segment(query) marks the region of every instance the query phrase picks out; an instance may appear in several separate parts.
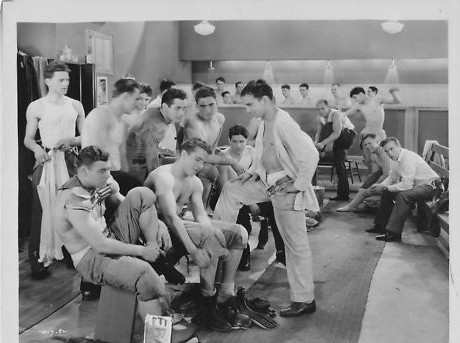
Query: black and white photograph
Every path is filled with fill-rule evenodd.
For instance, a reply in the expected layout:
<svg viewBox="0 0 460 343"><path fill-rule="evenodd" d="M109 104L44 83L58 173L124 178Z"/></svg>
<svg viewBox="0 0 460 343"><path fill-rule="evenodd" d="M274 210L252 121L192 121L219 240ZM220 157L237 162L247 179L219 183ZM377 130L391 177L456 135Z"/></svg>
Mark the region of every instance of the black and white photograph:
<svg viewBox="0 0 460 343"><path fill-rule="evenodd" d="M460 217L449 211L449 201L457 202L456 181L448 176L459 167L457 136L460 76L460 4L450 0L371 3L367 1L257 1L126 1L14 0L1 3L1 179L1 341L10 342L207 343L265 342L314 343L450 343L460 341L460 280L459 233L449 229Z"/></svg>

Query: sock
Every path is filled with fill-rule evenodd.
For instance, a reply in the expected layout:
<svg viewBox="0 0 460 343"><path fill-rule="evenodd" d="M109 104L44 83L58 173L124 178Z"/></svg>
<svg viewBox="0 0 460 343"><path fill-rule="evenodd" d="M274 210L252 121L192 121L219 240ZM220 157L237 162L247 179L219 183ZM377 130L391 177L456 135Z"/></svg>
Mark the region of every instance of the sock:
<svg viewBox="0 0 460 343"><path fill-rule="evenodd" d="M215 288L212 290L201 289L201 294L205 297L211 297L215 295L216 294L216 290Z"/></svg>
<svg viewBox="0 0 460 343"><path fill-rule="evenodd" d="M217 297L217 302L221 303L224 302L229 298L233 296L235 296L235 292L234 288L235 286L234 282L232 283L222 283Z"/></svg>

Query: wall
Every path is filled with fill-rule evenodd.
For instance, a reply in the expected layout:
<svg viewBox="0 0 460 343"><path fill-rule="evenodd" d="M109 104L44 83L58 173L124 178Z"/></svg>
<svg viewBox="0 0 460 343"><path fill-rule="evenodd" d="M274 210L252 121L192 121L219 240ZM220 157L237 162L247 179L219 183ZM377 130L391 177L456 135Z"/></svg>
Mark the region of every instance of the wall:
<svg viewBox="0 0 460 343"><path fill-rule="evenodd" d="M113 35L114 55L114 74L109 76L109 83L126 74L132 74L140 81L150 83L156 94L159 81L163 78L171 78L178 82L191 82L191 63L180 61L178 57L179 34L177 22L109 22L105 23L70 23L60 24L22 23L18 25L18 46L27 49L30 53L51 58L55 58L58 50L62 49L66 43L79 56L85 56L85 28Z"/></svg>
<svg viewBox="0 0 460 343"><path fill-rule="evenodd" d="M448 54L447 27L447 21L404 21L405 26L402 32L394 35L388 34L381 29L381 21L373 20L335 20L331 21L317 20L293 21L285 20L254 20L250 21L216 21L212 22L216 27L215 32L209 36L201 36L195 33L193 27L198 21L188 21L180 22L180 58L186 60L200 61L215 60L305 60L366 59L393 58L397 59L414 58L420 59L431 58L447 58Z"/></svg>

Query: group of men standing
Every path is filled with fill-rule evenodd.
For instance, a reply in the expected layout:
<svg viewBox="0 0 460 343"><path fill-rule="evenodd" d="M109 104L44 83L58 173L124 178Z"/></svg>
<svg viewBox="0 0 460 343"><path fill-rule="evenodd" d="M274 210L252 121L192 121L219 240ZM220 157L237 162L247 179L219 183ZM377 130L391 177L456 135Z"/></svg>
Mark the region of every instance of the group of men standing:
<svg viewBox="0 0 460 343"><path fill-rule="evenodd" d="M157 275L166 273L165 264L174 265L181 256L188 253L200 268L200 276L202 307L200 312L201 322L213 330L224 331L249 325L247 317L230 309L234 307L235 291L235 277L243 252L248 246L248 231L236 222L241 207L271 202L277 229L283 241L291 304L280 312L281 316L290 317L316 312L313 279L312 258L305 223L305 210L320 211L312 184L321 151L331 144L339 180L337 200L348 200L349 188L344 183L344 154L355 138L354 128L347 116L360 110L366 118L366 133L377 140L384 138L382 105L391 101L367 97L362 88L356 87L350 94L358 104L345 113L330 108L327 100L320 100L316 105L323 120L320 125L329 126L329 135L318 135L314 142L287 113L276 106L272 88L263 80L252 80L238 93L249 114L259 119L251 163L246 165L241 157L230 153L215 153L226 117L217 112L218 99L215 90L199 85L194 90L194 110L187 104L185 92L173 87L163 90L159 106L149 106L128 128L122 117L134 111L144 89L133 79L120 79L114 84L112 100L108 104L96 107L85 118L81 103L66 97L70 71L62 62L54 62L46 67L45 79L49 94L30 104L27 113L27 129L24 144L34 152L38 167L34 170L33 185L39 186L34 202L46 220L36 219L29 251L33 276L40 278L50 275L46 266L54 259L62 258L59 247L63 244L70 255L77 271L89 282L114 286L136 293L144 308L152 306L151 301L165 295L164 281ZM397 165L391 165L388 178L371 187L371 191L383 190L382 201L383 214L377 217L375 232L381 232L388 225L384 241L397 240L411 201L427 195L428 188L419 176L433 178L426 168L412 168L419 162L412 153L400 148L397 140L390 138L381 143L385 152ZM212 184L220 177L217 166L225 166L234 172L229 182L224 182L211 220L206 212ZM169 129L174 126L183 136L178 155L169 160L162 159L163 150L160 145ZM215 279L219 258L224 261L220 280ZM391 200L396 198L397 211L391 212ZM41 137L41 146L34 140L38 129ZM66 163L65 154L73 156L74 163ZM134 164L138 164L137 175L129 172ZM43 170L48 169L46 182L41 182ZM127 154L128 146L136 152L134 157ZM184 217L185 210L190 210L193 218ZM397 102L396 90L392 89L393 102ZM78 154L72 148L79 145L83 148ZM411 186L423 187L409 193ZM52 234L43 235L44 228Z"/></svg>

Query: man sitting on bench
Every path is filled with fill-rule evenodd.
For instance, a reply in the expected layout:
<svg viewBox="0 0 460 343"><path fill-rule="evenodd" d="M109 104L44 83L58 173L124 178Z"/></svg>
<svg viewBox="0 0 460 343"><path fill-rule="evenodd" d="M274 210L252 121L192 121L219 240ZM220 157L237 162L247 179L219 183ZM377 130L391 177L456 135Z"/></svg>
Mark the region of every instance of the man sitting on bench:
<svg viewBox="0 0 460 343"><path fill-rule="evenodd" d="M137 294L140 301L145 302L161 297L165 295L165 284L149 263L156 261L164 249L168 249L172 244L166 228L158 220L155 205L155 194L147 187L137 187L128 192L125 198L120 194L118 184L110 177L110 167L109 154L95 146L86 146L79 154L77 160L77 174L61 186L56 199L54 220L57 232L71 256L78 273L90 282L116 287ZM113 216L106 222L104 215L106 205L117 207ZM149 302L140 304L145 309L156 304Z"/></svg>
<svg viewBox="0 0 460 343"><path fill-rule="evenodd" d="M157 206L160 219L164 220L171 232L173 247L177 252L169 261L173 264L182 256L189 254L200 268L201 294L201 307L198 318L199 324L205 325L210 329L223 332L229 331L234 327L245 327L250 325L250 319L246 316L234 311L235 289L234 283L236 271L242 255L243 249L247 246L248 236L246 231L241 225L223 222L210 219L205 211L202 199L203 185L196 175L202 168L205 160L212 151L208 144L199 138L195 137L187 140L182 144L179 158L172 164L160 166L149 174L144 185L154 190L157 197ZM224 256L222 283L217 293L214 285L218 261L220 256ZM194 221L187 221L182 219L183 209L187 206L191 209Z"/></svg>
<svg viewBox="0 0 460 343"><path fill-rule="evenodd" d="M380 205L377 214L374 220L374 227L366 231L370 233L382 233L375 239L387 242L397 242L401 241L401 235L405 221L410 212L411 208L416 202L428 200L433 197L435 186L435 182L439 177L422 158L416 153L402 148L399 141L394 137L390 137L383 140L380 144L390 159L390 169L389 176L380 183L375 184L370 187L371 191L382 191Z"/></svg>

